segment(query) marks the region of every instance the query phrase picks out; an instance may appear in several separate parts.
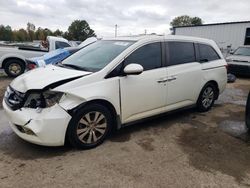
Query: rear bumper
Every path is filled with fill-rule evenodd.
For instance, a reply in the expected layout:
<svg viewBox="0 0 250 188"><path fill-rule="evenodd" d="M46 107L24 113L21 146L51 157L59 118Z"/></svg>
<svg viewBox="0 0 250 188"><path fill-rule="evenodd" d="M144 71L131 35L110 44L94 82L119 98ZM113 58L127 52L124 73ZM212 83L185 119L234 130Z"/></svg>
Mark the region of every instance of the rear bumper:
<svg viewBox="0 0 250 188"><path fill-rule="evenodd" d="M10 125L13 130L18 136L27 141L35 144L47 146L60 146L64 145L65 138L67 127L71 117L65 110L58 105L54 105L53 107L44 109L40 112L35 109L23 108L19 110L14 111L10 109L7 105L5 101L3 101L3 107L8 118L10 122Z"/></svg>

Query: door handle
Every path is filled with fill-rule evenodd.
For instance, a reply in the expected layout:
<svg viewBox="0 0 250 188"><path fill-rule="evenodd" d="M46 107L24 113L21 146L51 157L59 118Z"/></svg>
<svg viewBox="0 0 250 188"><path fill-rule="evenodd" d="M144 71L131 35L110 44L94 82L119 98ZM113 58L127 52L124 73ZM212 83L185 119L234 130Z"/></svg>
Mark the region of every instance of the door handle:
<svg viewBox="0 0 250 188"><path fill-rule="evenodd" d="M163 83L164 82L162 78L161 80L157 80L158 83Z"/></svg>
<svg viewBox="0 0 250 188"><path fill-rule="evenodd" d="M166 78L164 78L156 81L159 83L163 83L169 80Z"/></svg>
<svg viewBox="0 0 250 188"><path fill-rule="evenodd" d="M172 76L167 80L168 82L173 81L177 79L177 76Z"/></svg>
<svg viewBox="0 0 250 188"><path fill-rule="evenodd" d="M173 77L171 78L170 78L167 80L168 82L176 80L178 78Z"/></svg>
<svg viewBox="0 0 250 188"><path fill-rule="evenodd" d="M169 78L163 78L159 80L156 81L159 83L163 83L173 81L177 79L177 76L172 76Z"/></svg>

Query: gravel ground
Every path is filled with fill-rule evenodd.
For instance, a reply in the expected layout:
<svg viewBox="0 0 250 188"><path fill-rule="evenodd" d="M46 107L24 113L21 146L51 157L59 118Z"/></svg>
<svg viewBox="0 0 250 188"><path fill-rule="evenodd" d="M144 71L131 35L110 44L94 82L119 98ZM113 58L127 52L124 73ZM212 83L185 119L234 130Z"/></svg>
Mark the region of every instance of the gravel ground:
<svg viewBox="0 0 250 188"><path fill-rule="evenodd" d="M67 146L53 148L36 146L28 143L18 138L9 127L4 113L0 109L0 187L123 187L193 187L250 187L250 140L247 134L244 122L245 104L247 94L250 88L250 80L244 79L238 79L236 83L228 85L226 90L216 103L213 109L206 113L199 113L192 109L172 113L124 128L111 136L104 144L92 150L78 151ZM6 87L10 79L0 79L0 88Z"/></svg>

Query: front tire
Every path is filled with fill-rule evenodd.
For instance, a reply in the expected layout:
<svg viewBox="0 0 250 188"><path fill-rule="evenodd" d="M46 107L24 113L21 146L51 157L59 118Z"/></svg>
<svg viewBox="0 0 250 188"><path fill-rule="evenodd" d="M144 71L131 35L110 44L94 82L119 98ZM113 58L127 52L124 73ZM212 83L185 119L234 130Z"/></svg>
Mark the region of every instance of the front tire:
<svg viewBox="0 0 250 188"><path fill-rule="evenodd" d="M197 103L197 108L199 112L205 112L210 110L214 104L214 103L216 99L217 94L217 90L215 86L213 85L215 84L209 83L205 85L202 90L199 96Z"/></svg>
<svg viewBox="0 0 250 188"><path fill-rule="evenodd" d="M250 92L249 92L247 100L246 108L245 115L245 121L248 131L249 134L250 132Z"/></svg>
<svg viewBox="0 0 250 188"><path fill-rule="evenodd" d="M25 63L23 61L16 59L11 59L7 61L4 66L5 73L10 77L16 77L24 73L25 71Z"/></svg>
<svg viewBox="0 0 250 188"><path fill-rule="evenodd" d="M67 137L72 146L77 148L80 149L90 149L95 147L101 144L109 134L111 130L112 124L112 116L110 112L105 106L97 104L90 104L80 109L73 115L68 127L67 133Z"/></svg>

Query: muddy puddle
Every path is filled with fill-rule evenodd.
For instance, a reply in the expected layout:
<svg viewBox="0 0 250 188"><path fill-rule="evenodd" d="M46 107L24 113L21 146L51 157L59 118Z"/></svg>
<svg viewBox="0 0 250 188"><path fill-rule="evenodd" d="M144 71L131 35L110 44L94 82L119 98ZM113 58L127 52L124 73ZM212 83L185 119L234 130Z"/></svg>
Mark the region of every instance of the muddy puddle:
<svg viewBox="0 0 250 188"><path fill-rule="evenodd" d="M248 130L246 126L244 121L235 121L227 120L222 122L221 122L218 127L223 131L228 134L232 136L240 139L246 142L250 142L250 135L248 134Z"/></svg>

